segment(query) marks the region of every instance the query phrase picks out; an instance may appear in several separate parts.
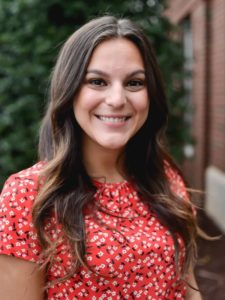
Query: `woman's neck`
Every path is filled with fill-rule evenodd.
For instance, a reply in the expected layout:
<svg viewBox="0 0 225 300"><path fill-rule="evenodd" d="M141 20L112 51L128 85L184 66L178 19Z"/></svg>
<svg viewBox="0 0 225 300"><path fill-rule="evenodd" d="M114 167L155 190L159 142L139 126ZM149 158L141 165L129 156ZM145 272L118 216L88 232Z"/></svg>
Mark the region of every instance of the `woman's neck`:
<svg viewBox="0 0 225 300"><path fill-rule="evenodd" d="M86 169L89 176L98 180L109 182L118 182L124 180L126 176L125 175L124 161L123 154L122 150L114 150L102 148L101 146L93 145L88 144L83 147L84 151L83 152L83 161Z"/></svg>

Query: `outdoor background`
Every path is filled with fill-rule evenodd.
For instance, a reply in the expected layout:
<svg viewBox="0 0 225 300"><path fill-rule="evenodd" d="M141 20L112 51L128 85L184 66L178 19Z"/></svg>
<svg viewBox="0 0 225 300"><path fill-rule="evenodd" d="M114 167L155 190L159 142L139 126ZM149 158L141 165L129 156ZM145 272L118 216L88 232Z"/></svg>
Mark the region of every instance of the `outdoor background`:
<svg viewBox="0 0 225 300"><path fill-rule="evenodd" d="M46 107L50 75L60 48L69 35L90 19L105 14L113 14L120 17L129 17L143 27L153 43L165 80L170 110L170 116L167 133L169 150L181 166L191 186L206 191L206 196L198 197L200 224L207 233L214 235L220 234L225 231L225 157L225 92L224 88L225 72L225 0L206 1L202 0L179 0L167 1L145 0L110 1L96 0L77 1L73 0L64 1L50 0L0 0L0 189L8 176L35 163L37 158L38 129ZM224 237L217 241L210 242L199 239L199 262L196 269L196 274L204 299L223 300L225 293L225 278Z"/></svg>

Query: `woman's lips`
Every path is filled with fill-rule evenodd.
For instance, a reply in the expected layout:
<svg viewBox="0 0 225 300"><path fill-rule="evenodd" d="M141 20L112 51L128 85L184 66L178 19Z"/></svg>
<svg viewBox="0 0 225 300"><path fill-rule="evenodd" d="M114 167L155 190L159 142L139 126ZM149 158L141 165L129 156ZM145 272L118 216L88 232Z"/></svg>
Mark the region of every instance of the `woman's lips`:
<svg viewBox="0 0 225 300"><path fill-rule="evenodd" d="M129 119L131 117L129 116L114 116L100 115L96 115L96 117L100 120L104 122L113 123L123 123Z"/></svg>

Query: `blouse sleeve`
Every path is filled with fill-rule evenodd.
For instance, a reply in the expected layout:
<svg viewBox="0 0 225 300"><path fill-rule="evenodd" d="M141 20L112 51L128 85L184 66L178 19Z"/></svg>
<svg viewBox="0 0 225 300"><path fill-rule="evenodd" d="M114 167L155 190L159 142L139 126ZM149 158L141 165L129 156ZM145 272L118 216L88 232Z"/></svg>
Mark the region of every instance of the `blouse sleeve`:
<svg viewBox="0 0 225 300"><path fill-rule="evenodd" d="M170 182L171 191L180 198L184 200L190 201L190 198L187 192L185 184L183 180L179 174L174 170L170 167L167 167L166 169L166 173L168 178Z"/></svg>
<svg viewBox="0 0 225 300"><path fill-rule="evenodd" d="M19 173L9 177L4 186L0 198L0 254L10 255L30 261L38 262L40 247L37 240L37 234L32 221L32 206L37 193L37 179L31 176L26 177Z"/></svg>
<svg viewBox="0 0 225 300"><path fill-rule="evenodd" d="M177 171L173 170L172 168L167 166L166 169L166 174L170 182L171 191L177 196L181 199L185 201L189 201L190 202L193 213L196 217L197 214L197 211L195 206L191 201L190 196L187 191L184 181Z"/></svg>

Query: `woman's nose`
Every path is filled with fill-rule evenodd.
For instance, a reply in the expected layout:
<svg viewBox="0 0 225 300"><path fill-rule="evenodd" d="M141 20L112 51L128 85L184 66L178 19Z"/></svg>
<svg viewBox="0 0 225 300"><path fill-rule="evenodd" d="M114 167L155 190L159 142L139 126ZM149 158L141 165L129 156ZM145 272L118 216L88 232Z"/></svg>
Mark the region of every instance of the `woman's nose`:
<svg viewBox="0 0 225 300"><path fill-rule="evenodd" d="M126 96L126 92L124 88L121 84L115 84L109 89L107 94L106 97L105 101L107 105L117 108L122 106L126 104L127 100Z"/></svg>

